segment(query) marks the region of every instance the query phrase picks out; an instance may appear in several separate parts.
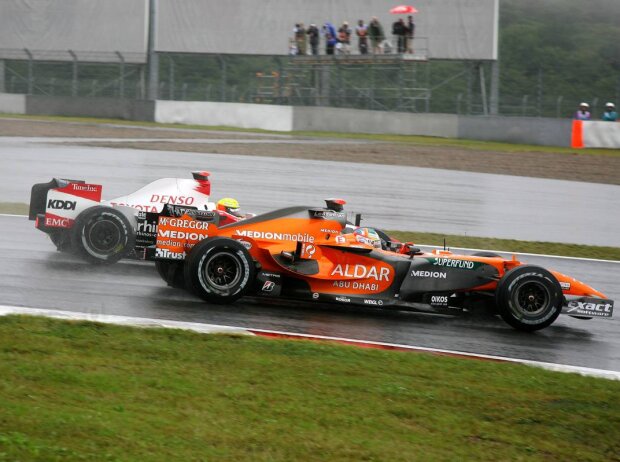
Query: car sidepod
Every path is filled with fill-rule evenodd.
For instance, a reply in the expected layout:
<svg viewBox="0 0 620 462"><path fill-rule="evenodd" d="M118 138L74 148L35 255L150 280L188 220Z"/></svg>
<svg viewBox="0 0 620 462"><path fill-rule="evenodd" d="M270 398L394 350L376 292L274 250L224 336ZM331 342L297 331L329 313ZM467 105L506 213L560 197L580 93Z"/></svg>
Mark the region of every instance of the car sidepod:
<svg viewBox="0 0 620 462"><path fill-rule="evenodd" d="M414 257L411 261L408 273L404 279L400 291L400 298L404 301L418 298L423 293L450 293L463 290L480 288L495 282L499 279L499 270L494 266L484 262L464 259L448 258L437 256Z"/></svg>

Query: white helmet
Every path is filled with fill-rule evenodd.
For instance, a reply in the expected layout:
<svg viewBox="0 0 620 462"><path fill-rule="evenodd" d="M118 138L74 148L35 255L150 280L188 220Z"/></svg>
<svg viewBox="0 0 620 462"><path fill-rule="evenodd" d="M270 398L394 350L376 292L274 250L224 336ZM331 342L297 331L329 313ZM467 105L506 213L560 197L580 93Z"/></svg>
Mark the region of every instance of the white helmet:
<svg viewBox="0 0 620 462"><path fill-rule="evenodd" d="M580 107L590 108L588 107L590 107L588 103L584 102L583 101L580 105Z"/></svg>
<svg viewBox="0 0 620 462"><path fill-rule="evenodd" d="M614 103L610 102L607 102L605 105L606 108L615 108L615 107Z"/></svg>

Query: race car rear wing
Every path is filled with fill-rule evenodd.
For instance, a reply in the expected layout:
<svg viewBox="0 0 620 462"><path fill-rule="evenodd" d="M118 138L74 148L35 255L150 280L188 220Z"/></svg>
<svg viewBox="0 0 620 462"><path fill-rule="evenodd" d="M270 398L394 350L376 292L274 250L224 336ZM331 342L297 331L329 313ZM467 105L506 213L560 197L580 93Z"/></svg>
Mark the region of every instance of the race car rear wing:
<svg viewBox="0 0 620 462"><path fill-rule="evenodd" d="M48 191L57 188L63 188L72 183L85 184L85 180L73 180L67 179L55 178L47 183L41 183L32 185L29 212L29 220L35 220L38 214L44 214L46 209L47 195Z"/></svg>
<svg viewBox="0 0 620 462"><path fill-rule="evenodd" d="M89 184L82 180L74 180L54 178L51 182L36 184L32 187L29 214L29 219L35 221L35 227L46 232L51 229L64 228L71 228L79 215L83 210L101 203L102 185Z"/></svg>

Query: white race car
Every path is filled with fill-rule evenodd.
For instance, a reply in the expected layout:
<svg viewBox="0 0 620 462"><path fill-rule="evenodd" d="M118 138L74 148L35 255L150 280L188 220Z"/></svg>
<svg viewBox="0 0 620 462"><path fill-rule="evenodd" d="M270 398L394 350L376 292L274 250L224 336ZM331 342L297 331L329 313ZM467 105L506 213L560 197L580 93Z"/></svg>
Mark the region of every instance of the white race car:
<svg viewBox="0 0 620 462"><path fill-rule="evenodd" d="M193 179L171 178L158 179L130 194L105 201L101 201L102 189L101 185L87 183L81 180L55 179L47 183L36 184L32 187L29 214L29 219L35 221L35 227L48 234L59 250L73 250L88 261L99 263L113 263L130 254L139 242L142 232L149 231L136 229L136 218L139 213L160 212L166 204L171 204L205 210L215 210L215 204L209 201L211 186L208 171L192 171Z"/></svg>

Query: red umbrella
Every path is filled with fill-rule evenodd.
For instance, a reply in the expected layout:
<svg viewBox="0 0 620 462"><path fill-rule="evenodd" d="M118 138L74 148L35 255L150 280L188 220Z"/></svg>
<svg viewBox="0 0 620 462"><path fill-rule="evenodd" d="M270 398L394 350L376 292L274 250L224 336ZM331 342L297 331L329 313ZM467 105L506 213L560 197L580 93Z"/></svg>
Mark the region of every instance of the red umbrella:
<svg viewBox="0 0 620 462"><path fill-rule="evenodd" d="M418 11L415 7L408 5L402 5L392 8L390 11L391 14L410 14L417 13Z"/></svg>

